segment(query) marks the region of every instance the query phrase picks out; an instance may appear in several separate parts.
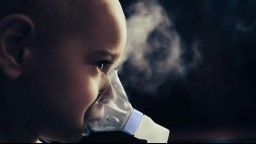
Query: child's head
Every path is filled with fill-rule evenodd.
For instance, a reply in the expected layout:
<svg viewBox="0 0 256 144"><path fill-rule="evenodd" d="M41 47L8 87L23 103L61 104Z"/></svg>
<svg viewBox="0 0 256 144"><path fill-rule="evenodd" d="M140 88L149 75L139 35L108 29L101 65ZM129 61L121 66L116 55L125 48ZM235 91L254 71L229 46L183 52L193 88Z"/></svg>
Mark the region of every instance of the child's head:
<svg viewBox="0 0 256 144"><path fill-rule="evenodd" d="M0 24L0 73L2 78L0 84L6 87L4 92L0 90L0 103L5 111L6 119L10 119L11 123L20 124L21 129L25 129L27 133L32 133L36 136L43 136L56 141L71 141L78 140L83 132L84 116L87 110L95 100L99 91L104 84L102 71L105 75L115 67L125 45L126 39L126 29L125 20L120 3L116 0L13 0L3 0L1 5ZM6 123L4 127L10 131L14 128ZM0 138L6 132L0 131ZM0 127L4 124L0 123ZM7 133L6 135L13 136Z"/></svg>

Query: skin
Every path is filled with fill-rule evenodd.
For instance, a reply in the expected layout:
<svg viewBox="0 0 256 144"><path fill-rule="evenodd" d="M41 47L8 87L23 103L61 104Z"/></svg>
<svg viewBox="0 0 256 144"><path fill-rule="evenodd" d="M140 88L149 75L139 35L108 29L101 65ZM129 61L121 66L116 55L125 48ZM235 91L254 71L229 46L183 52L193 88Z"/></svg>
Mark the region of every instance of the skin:
<svg viewBox="0 0 256 144"><path fill-rule="evenodd" d="M1 95L2 101L0 101L1 108L0 112L4 115L0 123L0 141L5 142L10 142L14 141L23 142L36 142L40 136L45 137L50 140L66 142L75 142L81 139L84 128L84 117L88 109L96 99L99 92L107 79L107 74L116 66L121 55L126 42L126 26L123 12L119 2L114 0L107 0L103 1L91 1L86 16L90 18L89 21L80 17L69 18L72 23L68 24L68 30L60 29L61 34L53 34L59 36L56 40L40 45L34 42L37 25L28 17L23 15L14 15L11 19L19 20L21 24L28 26L31 30L16 48L5 39L8 35L3 29L5 22L9 22L8 19L0 23L0 39L1 41L0 62L3 78L1 83L4 87L8 87L7 91L2 90ZM75 4L78 13L83 13L85 2L80 1ZM11 33L20 31L16 27ZM101 61L110 61L106 63Z"/></svg>

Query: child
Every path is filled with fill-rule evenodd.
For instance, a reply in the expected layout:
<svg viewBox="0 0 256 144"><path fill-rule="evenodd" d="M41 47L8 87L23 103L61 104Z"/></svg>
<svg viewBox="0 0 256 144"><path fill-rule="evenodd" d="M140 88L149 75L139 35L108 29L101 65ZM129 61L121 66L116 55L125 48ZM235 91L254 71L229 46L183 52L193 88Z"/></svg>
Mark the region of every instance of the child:
<svg viewBox="0 0 256 144"><path fill-rule="evenodd" d="M88 109L97 97L98 93L103 87L106 82L108 73L115 67L119 60L126 42L126 27L125 18L120 3L116 0L2 0L0 6L1 10L0 15L0 110L1 117L0 121L0 142L36 142L40 137L44 137L50 140L65 142L76 142L81 138L84 127L84 115Z"/></svg>

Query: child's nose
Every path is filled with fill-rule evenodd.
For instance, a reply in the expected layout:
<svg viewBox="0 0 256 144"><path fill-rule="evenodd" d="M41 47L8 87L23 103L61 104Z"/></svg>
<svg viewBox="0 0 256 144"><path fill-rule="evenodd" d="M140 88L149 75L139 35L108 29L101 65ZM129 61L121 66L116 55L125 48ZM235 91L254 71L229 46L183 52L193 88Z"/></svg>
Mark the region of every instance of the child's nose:
<svg viewBox="0 0 256 144"><path fill-rule="evenodd" d="M101 90L99 96L100 96L100 100L99 98L98 103L101 103L106 104L110 102L112 100L113 102L116 98L116 96L114 88L111 81L113 80L114 72L116 71L111 71L109 75L105 75L103 72L102 75L100 87Z"/></svg>
<svg viewBox="0 0 256 144"><path fill-rule="evenodd" d="M104 104L106 104L110 102L111 101L115 101L116 95L114 90L112 84L108 81L107 85L103 93L102 94L102 95L98 102Z"/></svg>

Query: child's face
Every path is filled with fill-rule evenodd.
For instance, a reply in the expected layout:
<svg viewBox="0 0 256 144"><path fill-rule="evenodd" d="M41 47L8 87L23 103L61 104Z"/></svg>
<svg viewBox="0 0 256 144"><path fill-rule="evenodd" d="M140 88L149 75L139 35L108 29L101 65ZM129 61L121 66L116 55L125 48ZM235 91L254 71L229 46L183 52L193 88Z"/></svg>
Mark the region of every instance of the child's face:
<svg viewBox="0 0 256 144"><path fill-rule="evenodd" d="M25 68L23 76L23 87L25 94L26 111L30 111L27 116L28 125L37 133L54 140L72 141L80 138L83 131L84 121L84 115L88 109L95 100L99 91L102 87L102 76L101 67L105 74L114 69L122 53L126 40L126 27L124 15L119 2L114 0L109 0L102 3L94 4L92 1L91 16L87 19L73 19L74 26L68 28L68 32L64 32L61 38L54 43L46 44L47 48L43 48L31 49L30 58ZM84 12L81 8L77 10ZM108 61L112 63L108 65Z"/></svg>

